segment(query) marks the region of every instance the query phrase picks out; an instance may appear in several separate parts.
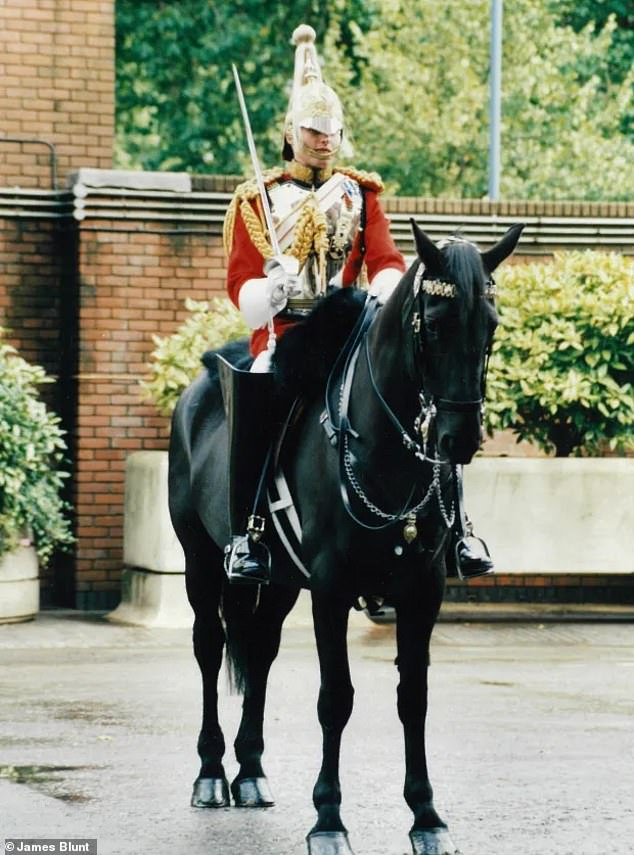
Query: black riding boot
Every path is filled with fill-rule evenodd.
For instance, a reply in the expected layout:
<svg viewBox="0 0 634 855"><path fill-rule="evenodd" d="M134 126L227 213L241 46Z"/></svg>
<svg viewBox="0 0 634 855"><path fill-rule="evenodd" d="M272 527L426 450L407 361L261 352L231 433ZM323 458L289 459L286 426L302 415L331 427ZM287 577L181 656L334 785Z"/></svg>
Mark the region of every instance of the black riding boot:
<svg viewBox="0 0 634 855"><path fill-rule="evenodd" d="M269 584L271 575L271 560L268 548L262 539L265 527L265 517L257 515L257 506L265 472L272 431L272 403L273 379L271 373L253 373L235 368L221 357L217 356L228 429L229 453L229 517L231 541L225 548L225 570L231 583Z"/></svg>
<svg viewBox="0 0 634 855"><path fill-rule="evenodd" d="M464 580L492 573L495 568L485 541L474 535L473 525L466 515L464 505L462 467L456 467L454 480L455 492L455 527L452 533L450 548L455 564L456 572L460 579Z"/></svg>

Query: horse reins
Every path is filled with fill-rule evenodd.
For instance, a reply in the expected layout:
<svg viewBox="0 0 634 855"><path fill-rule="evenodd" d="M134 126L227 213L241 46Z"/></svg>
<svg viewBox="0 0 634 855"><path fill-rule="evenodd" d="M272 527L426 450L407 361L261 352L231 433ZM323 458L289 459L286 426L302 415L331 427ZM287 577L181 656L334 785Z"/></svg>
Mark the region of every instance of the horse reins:
<svg viewBox="0 0 634 855"><path fill-rule="evenodd" d="M435 493L447 528L454 524L454 511L446 512L441 490L440 462L426 461L434 463L433 477L428 489L422 500L414 506L409 506L417 485L414 485L402 510L398 514L387 513L374 504L364 492L355 475L352 466L352 457L349 447L350 435L358 439L359 434L351 427L348 414L351 392L364 339L367 347L367 334L380 308L377 298L368 297L361 314L329 377L326 394L326 408L320 420L331 443L339 448L340 490L345 509L354 522L366 530L383 530L396 522L410 518L422 510ZM369 358L368 365L372 387L401 436L406 447L415 451L421 448L406 432L376 386ZM356 495L370 512L385 521L377 525L369 525L359 518L352 508L346 478ZM338 386L337 405L338 420L333 419L332 392Z"/></svg>
<svg viewBox="0 0 634 855"><path fill-rule="evenodd" d="M340 492L345 509L356 524L365 529L375 531L382 530L399 521L415 518L436 494L440 512L448 529L455 523L455 502L448 513L444 504L441 487L441 465L452 465L453 481L459 481L456 466L427 454L427 441L437 412L460 413L482 411L491 346L487 351L481 385L482 397L476 400L460 401L426 395L422 388L419 393L421 409L414 423L414 430L421 435L423 446L411 437L385 399L376 382L370 354L368 332L380 309L377 298L369 297L358 320L329 377L326 392L326 408L320 419L330 441L339 448ZM431 464L433 468L432 479L424 496L416 505L409 505L417 488L415 483L403 508L399 513L388 513L373 503L363 490L353 470L353 458L349 445L350 436L358 438L360 434L351 427L348 411L353 384L362 347L364 352L371 387L384 413L400 436L403 444L420 462ZM353 510L346 479L357 497L370 512L385 522L375 525L366 524ZM412 324L415 334L420 332L420 312L413 311L425 286L422 282L422 265L420 265L414 280L412 308ZM336 384L339 390L337 406L338 420L333 419L332 392ZM434 287L454 288L450 283L434 283ZM490 297L495 284L489 279L487 286ZM443 296L453 296L455 291L450 294L446 291ZM420 337L416 335L416 341L420 344Z"/></svg>

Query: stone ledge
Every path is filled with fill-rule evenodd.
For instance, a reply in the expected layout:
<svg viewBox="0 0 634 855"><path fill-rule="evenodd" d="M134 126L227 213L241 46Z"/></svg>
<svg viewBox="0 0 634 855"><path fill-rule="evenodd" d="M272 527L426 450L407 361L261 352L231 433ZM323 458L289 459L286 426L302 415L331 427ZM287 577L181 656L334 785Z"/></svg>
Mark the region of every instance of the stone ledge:
<svg viewBox="0 0 634 855"><path fill-rule="evenodd" d="M157 573L137 568L124 568L122 575L122 600L118 607L107 615L107 619L114 622L152 627L175 628L190 626L193 621L193 613L186 597L184 574L164 573Z"/></svg>
<svg viewBox="0 0 634 855"><path fill-rule="evenodd" d="M70 174L67 181L68 187L81 196L82 188L112 188L145 191L154 190L187 193L192 191L192 182L190 176L186 173L106 169L83 167L76 172Z"/></svg>
<svg viewBox="0 0 634 855"><path fill-rule="evenodd" d="M626 519L634 475L634 459L527 459L479 458L465 470L467 508L476 528L489 543L499 573L511 577L515 574L573 574L578 578L584 574L634 574L634 534ZM148 452L130 454L126 467L126 511L124 549L125 563L122 603L108 617L114 621L150 626L177 627L191 625L192 613L185 595L183 554L170 522L167 504L167 452ZM309 598L304 591L288 620L289 625L305 625L311 622ZM363 615L353 615L350 620L365 622ZM518 587L507 577L506 588Z"/></svg>
<svg viewBox="0 0 634 855"><path fill-rule="evenodd" d="M627 458L544 458L538 459L478 458L464 470L466 507L478 533L487 541L499 573L568 574L634 574L634 530L629 519L634 482L634 460Z"/></svg>
<svg viewBox="0 0 634 855"><path fill-rule="evenodd" d="M124 562L126 566L162 573L182 574L184 570L184 555L171 523L168 506L168 452L140 451L129 455L126 461L124 520Z"/></svg>

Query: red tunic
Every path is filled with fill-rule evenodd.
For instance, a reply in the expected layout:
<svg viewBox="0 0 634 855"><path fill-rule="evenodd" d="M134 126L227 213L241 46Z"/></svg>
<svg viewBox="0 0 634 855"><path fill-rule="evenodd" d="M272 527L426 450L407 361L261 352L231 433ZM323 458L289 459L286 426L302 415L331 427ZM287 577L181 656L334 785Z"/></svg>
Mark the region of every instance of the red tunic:
<svg viewBox="0 0 634 855"><path fill-rule="evenodd" d="M403 257L396 247L389 231L389 222L382 209L376 191L364 189L365 215L365 256L361 256L361 235L358 231L342 272L342 287L350 287L358 277L364 260L365 261L370 282L382 269L393 268L405 272L406 267ZM239 294L242 286L247 280L264 276L263 267L264 259L252 242L238 210L236 217L232 248L228 262L227 285L228 294L234 305L239 306ZM254 357L267 348L268 332L266 326L254 330L251 339L251 352ZM289 327L293 325L293 321L274 318L274 328L278 337Z"/></svg>

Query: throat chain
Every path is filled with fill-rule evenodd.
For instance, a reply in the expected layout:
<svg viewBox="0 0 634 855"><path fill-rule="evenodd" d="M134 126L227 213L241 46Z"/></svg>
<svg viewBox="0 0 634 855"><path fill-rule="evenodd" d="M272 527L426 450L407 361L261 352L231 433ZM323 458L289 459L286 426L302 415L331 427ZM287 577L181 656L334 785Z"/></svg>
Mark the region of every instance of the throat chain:
<svg viewBox="0 0 634 855"><path fill-rule="evenodd" d="M343 463L348 480L357 496L367 509L376 516L387 522L396 522L417 514L425 508L435 494L437 499L440 512L447 528L451 528L455 521L455 508L453 500L448 514L442 495L440 479L440 463L434 462L433 466L433 476L426 493L418 504L397 514L391 514L382 510L370 500L362 488L354 472L352 464L352 455L349 448L349 437L347 432L343 435L344 449Z"/></svg>

